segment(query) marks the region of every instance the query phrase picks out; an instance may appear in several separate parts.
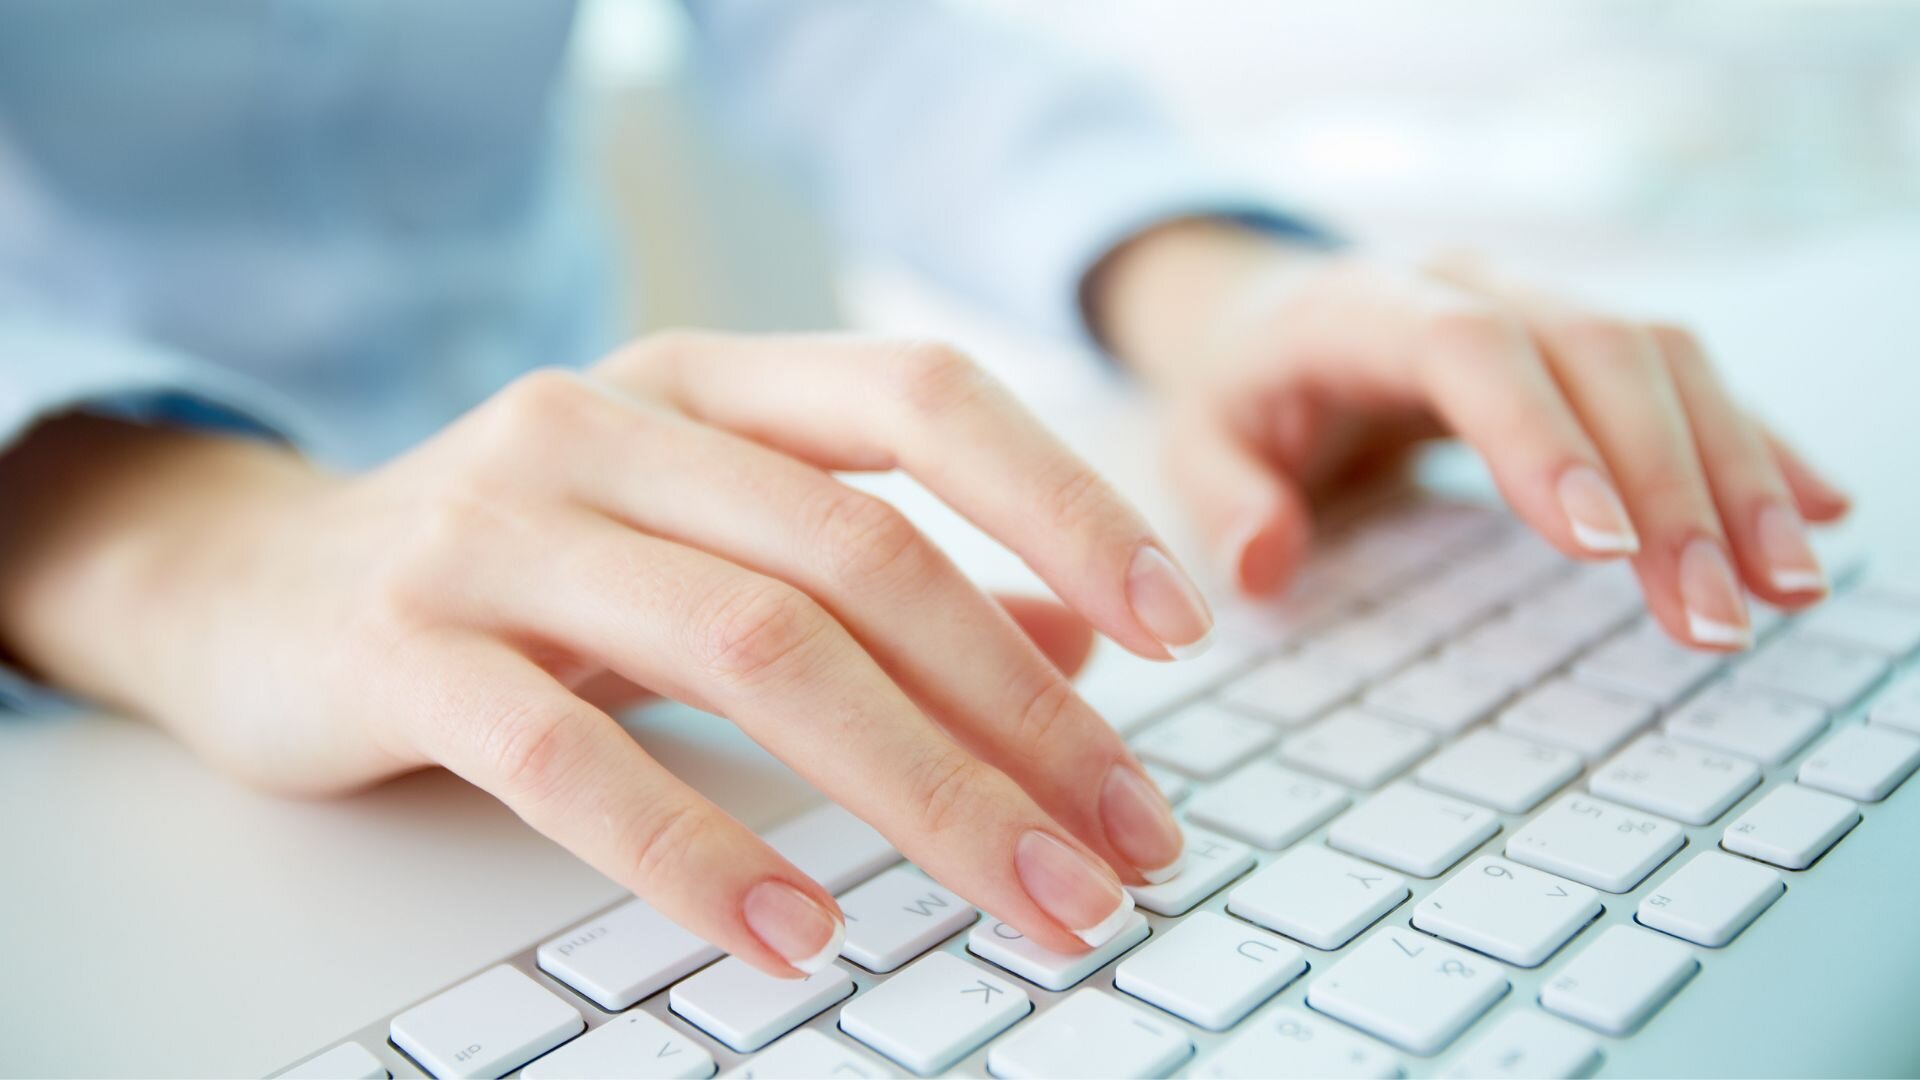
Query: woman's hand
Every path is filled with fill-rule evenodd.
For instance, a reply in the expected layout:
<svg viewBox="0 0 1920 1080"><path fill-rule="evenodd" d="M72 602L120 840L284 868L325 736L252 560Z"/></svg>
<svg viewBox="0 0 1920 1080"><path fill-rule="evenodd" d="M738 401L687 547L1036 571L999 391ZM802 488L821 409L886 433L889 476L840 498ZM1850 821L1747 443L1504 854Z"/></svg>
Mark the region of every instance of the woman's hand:
<svg viewBox="0 0 1920 1080"><path fill-rule="evenodd" d="M1414 441L1450 431L1478 450L1514 511L1563 553L1576 558L1631 557L1651 610L1675 639L1709 649L1741 648L1751 638L1743 588L1777 606L1800 607L1824 595L1827 585L1802 523L1831 521L1845 512L1848 500L1747 414L1728 394L1696 340L1682 328L1636 322L1512 285L1466 267L1400 272L1346 257L1294 249L1232 226L1193 221L1149 232L1110 258L1091 283L1088 297L1103 338L1159 390L1174 416L1170 461L1179 486L1241 588L1257 596L1279 588L1307 551L1310 497L1333 481Z"/></svg>
<svg viewBox="0 0 1920 1080"><path fill-rule="evenodd" d="M1136 653L1161 659L1204 643L1211 621L1203 602L1136 513L966 359L940 346L821 337L749 338L673 335L640 342L588 372L530 374L407 456L359 478L330 477L275 447L70 420L11 457L12 481L35 502L0 539L0 641L47 678L159 720L222 767L273 790L334 793L437 762L493 793L530 823L688 928L772 974L817 970L836 952L843 923L832 896L656 762L587 697L630 684L724 715L956 891L1050 949L1077 951L1118 931L1128 883L1165 879L1180 865L1182 839L1167 804L1127 748L1001 605L984 595L894 509L835 480L827 470L904 469L1023 557L1084 620ZM1019 607L1070 664L1086 651L1086 634L1054 609Z"/></svg>

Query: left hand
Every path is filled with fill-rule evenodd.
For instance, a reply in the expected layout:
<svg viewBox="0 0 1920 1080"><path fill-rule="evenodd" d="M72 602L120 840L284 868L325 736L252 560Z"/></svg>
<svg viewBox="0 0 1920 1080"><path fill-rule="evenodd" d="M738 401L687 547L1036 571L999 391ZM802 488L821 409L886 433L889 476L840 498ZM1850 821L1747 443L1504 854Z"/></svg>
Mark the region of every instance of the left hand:
<svg viewBox="0 0 1920 1080"><path fill-rule="evenodd" d="M1088 297L1097 328L1114 351L1156 388L1172 413L1171 465L1180 490L1241 589L1256 596L1277 591L1307 552L1312 495L1364 465L1420 440L1451 431L1479 451L1513 511L1563 553L1582 560L1630 556L1652 612L1676 640L1711 649L1743 648L1751 636L1744 591L1782 607L1799 608L1824 596L1827 581L1807 541L1805 523L1836 520L1849 501L1736 403L1689 331L1601 312L1466 268L1397 270L1344 255L1302 250L1229 225L1190 221L1148 232L1111 257L1091 281Z"/></svg>

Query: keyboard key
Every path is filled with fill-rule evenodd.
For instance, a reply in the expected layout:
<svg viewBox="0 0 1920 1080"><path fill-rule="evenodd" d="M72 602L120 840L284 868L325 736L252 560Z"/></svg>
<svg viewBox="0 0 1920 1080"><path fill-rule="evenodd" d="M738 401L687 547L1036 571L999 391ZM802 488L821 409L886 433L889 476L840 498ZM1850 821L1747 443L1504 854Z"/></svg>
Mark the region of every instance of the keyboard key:
<svg viewBox="0 0 1920 1080"><path fill-rule="evenodd" d="M1664 721L1664 731L1675 740L1746 757L1768 766L1778 765L1795 754L1826 726L1827 714L1819 705L1740 684L1719 684L1694 698Z"/></svg>
<svg viewBox="0 0 1920 1080"><path fill-rule="evenodd" d="M1756 651L1749 661L1737 668L1733 678L1744 684L1808 699L1837 712L1848 708L1886 675L1889 665L1879 654L1836 642L1789 631Z"/></svg>
<svg viewBox="0 0 1920 1080"><path fill-rule="evenodd" d="M976 925L968 937L968 951L1045 989L1059 991L1075 985L1109 962L1145 940L1150 932L1145 918L1135 911L1128 919L1119 933L1104 945L1083 953L1062 954L1038 945L1007 924L990 918Z"/></svg>
<svg viewBox="0 0 1920 1080"><path fill-rule="evenodd" d="M1920 671L1916 671L1895 683L1876 701L1869 714L1870 722L1875 725L1894 728L1920 736Z"/></svg>
<svg viewBox="0 0 1920 1080"><path fill-rule="evenodd" d="M1179 774L1165 768L1145 763L1144 770L1159 789L1170 805L1177 806L1189 795L1192 789L1192 782Z"/></svg>
<svg viewBox="0 0 1920 1080"><path fill-rule="evenodd" d="M538 947L537 960L539 968L609 1012L622 1011L720 957L720 951L637 899L626 902Z"/></svg>
<svg viewBox="0 0 1920 1080"><path fill-rule="evenodd" d="M1455 660L1433 659L1415 664L1372 689L1362 700L1373 711L1446 735L1455 734L1490 715L1512 693L1508 680Z"/></svg>
<svg viewBox="0 0 1920 1080"><path fill-rule="evenodd" d="M1227 908L1232 914L1327 951L1340 948L1407 898L1411 892L1404 879L1383 869L1314 844L1290 851L1246 880L1229 894Z"/></svg>
<svg viewBox="0 0 1920 1080"><path fill-rule="evenodd" d="M870 971L884 973L897 969L973 923L978 917L977 910L953 893L905 865L885 871L837 899L846 918L847 934L840 955Z"/></svg>
<svg viewBox="0 0 1920 1080"><path fill-rule="evenodd" d="M1521 967L1536 967L1603 911L1595 890L1494 856L1481 856L1417 904L1412 921L1415 927Z"/></svg>
<svg viewBox="0 0 1920 1080"><path fill-rule="evenodd" d="M848 971L836 963L803 979L783 979L767 975L732 956L671 987L668 1003L672 1011L736 1051L748 1053L761 1048L855 992Z"/></svg>
<svg viewBox="0 0 1920 1080"><path fill-rule="evenodd" d="M1540 994L1541 1004L1550 1011L1609 1035L1622 1036L1636 1029L1679 990L1700 966L1691 949L1671 939L1641 928L1615 924L1545 983Z"/></svg>
<svg viewBox="0 0 1920 1080"><path fill-rule="evenodd" d="M1513 609L1518 618L1554 628L1555 632L1590 644L1619 629L1621 625L1644 611L1644 600L1638 581L1624 562L1586 565L1517 601Z"/></svg>
<svg viewBox="0 0 1920 1080"><path fill-rule="evenodd" d="M505 964L493 967L392 1018L389 1034L393 1043L436 1077L498 1077L519 1067L579 1034L586 1024L576 1009L517 969Z"/></svg>
<svg viewBox="0 0 1920 1080"><path fill-rule="evenodd" d="M1220 776L1271 744L1277 735L1270 725L1207 701L1191 705L1150 728L1133 740L1134 748L1142 757L1193 778L1208 779Z"/></svg>
<svg viewBox="0 0 1920 1080"><path fill-rule="evenodd" d="M1804 870L1829 849L1860 820L1859 806L1850 800L1788 782L1773 789L1727 826L1721 842L1728 850L1787 869Z"/></svg>
<svg viewBox="0 0 1920 1080"><path fill-rule="evenodd" d="M1032 1007L1027 994L1009 981L947 952L934 952L870 990L841 1010L839 1026L848 1034L913 1071L925 1075L941 1072L1028 1014Z"/></svg>
<svg viewBox="0 0 1920 1080"><path fill-rule="evenodd" d="M1382 790L1334 822L1327 837L1328 845L1417 877L1430 878L1441 873L1499 830L1498 818L1477 806L1401 783Z"/></svg>
<svg viewBox="0 0 1920 1080"><path fill-rule="evenodd" d="M725 1080L798 1080L802 1078L876 1078L896 1075L890 1067L834 1037L813 1028L802 1028L776 1042L743 1064L724 1074Z"/></svg>
<svg viewBox="0 0 1920 1080"><path fill-rule="evenodd" d="M1399 1062L1383 1048L1333 1022L1304 1010L1288 1007L1271 1010L1240 1031L1195 1067L1193 1076L1208 1078L1249 1078L1370 1078L1384 1080L1402 1075Z"/></svg>
<svg viewBox="0 0 1920 1080"><path fill-rule="evenodd" d="M1078 991L1052 1006L1024 1028L995 1044L988 1054L988 1066L993 1076L1016 1080L1031 1078L1157 1078L1170 1072L1193 1053L1192 1041L1171 1022L1103 991L1089 988Z"/></svg>
<svg viewBox="0 0 1920 1080"><path fill-rule="evenodd" d="M1499 964L1407 929L1389 926L1372 934L1309 985L1307 999L1309 1006L1379 1037L1411 1053L1424 1055L1438 1053L1505 993L1510 984Z"/></svg>
<svg viewBox="0 0 1920 1080"><path fill-rule="evenodd" d="M1596 795L1697 826L1714 821L1761 781L1760 770L1751 761L1728 754L1688 746L1650 733L1639 738L1594 772L1588 786Z"/></svg>
<svg viewBox="0 0 1920 1080"><path fill-rule="evenodd" d="M1544 745L1490 729L1479 729L1447 747L1416 770L1416 779L1424 786L1509 813L1525 813L1580 774L1583 764L1581 757L1571 750Z"/></svg>
<svg viewBox="0 0 1920 1080"><path fill-rule="evenodd" d="M1576 681L1668 708L1701 684L1724 664L1722 655L1687 648L1671 640L1657 624L1647 619L1604 643L1573 665Z"/></svg>
<svg viewBox="0 0 1920 1080"><path fill-rule="evenodd" d="M1601 1059L1599 1042L1582 1029L1530 1008L1510 1010L1454 1060L1443 1076L1460 1080L1490 1080L1494 1078L1514 1078L1518 1080L1536 1080L1587 1077L1596 1070Z"/></svg>
<svg viewBox="0 0 1920 1080"><path fill-rule="evenodd" d="M390 1072L371 1052L358 1043L343 1043L280 1074L276 1080L389 1080Z"/></svg>
<svg viewBox="0 0 1920 1080"><path fill-rule="evenodd" d="M1706 947L1720 947L1730 942L1786 891L1784 883L1777 871L1719 851L1709 850L1697 854L1638 904L1637 917L1642 924Z"/></svg>
<svg viewBox="0 0 1920 1080"><path fill-rule="evenodd" d="M1198 912L1164 933L1154 942L1122 962L1115 971L1115 987L1201 1027L1218 1032L1232 1026L1308 969L1302 950L1276 936L1214 912Z"/></svg>
<svg viewBox="0 0 1920 1080"><path fill-rule="evenodd" d="M704 1080L715 1072L715 1062L711 1054L657 1018L641 1010L630 1010L611 1018L608 1022L524 1067L520 1075L528 1080L607 1078L613 1080L624 1077L669 1078L676 1080Z"/></svg>
<svg viewBox="0 0 1920 1080"><path fill-rule="evenodd" d="M1589 796L1573 794L1560 798L1509 837L1504 854L1515 861L1607 892L1622 893L1630 890L1682 846L1685 838L1678 824L1641 813Z"/></svg>
<svg viewBox="0 0 1920 1080"><path fill-rule="evenodd" d="M1290 845L1344 809L1350 801L1347 791L1332 783L1296 772L1269 758L1259 758L1232 773L1193 798L1186 810L1189 819L1261 848L1277 850Z"/></svg>
<svg viewBox="0 0 1920 1080"><path fill-rule="evenodd" d="M1297 652L1266 662L1223 688L1216 700L1283 726L1295 726L1317 717L1357 691L1362 681L1360 674L1337 664L1311 659Z"/></svg>
<svg viewBox="0 0 1920 1080"><path fill-rule="evenodd" d="M1585 647L1586 642L1578 636L1543 627L1536 621L1517 617L1510 613L1490 620L1464 635L1447 648L1443 656L1504 678L1514 687L1526 686L1538 681L1567 663Z"/></svg>
<svg viewBox="0 0 1920 1080"><path fill-rule="evenodd" d="M1656 707L1648 701L1589 686L1581 682L1561 679L1548 682L1523 696L1498 716L1497 726L1505 732L1572 751L1591 762L1605 757L1653 720Z"/></svg>
<svg viewBox="0 0 1920 1080"><path fill-rule="evenodd" d="M1835 732L1801 764L1797 779L1801 784L1858 801L1874 802L1883 799L1909 777L1920 764L1920 739L1901 731L1875 725L1852 725Z"/></svg>
<svg viewBox="0 0 1920 1080"><path fill-rule="evenodd" d="M1890 659L1898 660L1920 649L1920 604L1904 603L1891 596L1866 592L1857 592L1833 598L1800 618L1800 632L1872 651Z"/></svg>
<svg viewBox="0 0 1920 1080"><path fill-rule="evenodd" d="M1162 916L1183 915L1251 867L1256 862L1250 848L1236 841L1189 825L1185 830L1186 840L1184 866L1176 877L1161 883L1126 887L1139 906Z"/></svg>
<svg viewBox="0 0 1920 1080"><path fill-rule="evenodd" d="M764 833L765 842L835 896L900 861L900 855L880 833L838 804L828 803L783 822Z"/></svg>
<svg viewBox="0 0 1920 1080"><path fill-rule="evenodd" d="M1431 648L1438 637L1427 629L1404 620L1394 619L1388 612L1370 612L1346 620L1307 644L1298 655L1303 663L1337 668L1356 673L1363 679L1376 679L1402 667Z"/></svg>
<svg viewBox="0 0 1920 1080"><path fill-rule="evenodd" d="M1373 789L1405 771L1432 748L1435 740L1424 731L1352 708L1341 709L1284 740L1279 755L1286 762L1354 788Z"/></svg>

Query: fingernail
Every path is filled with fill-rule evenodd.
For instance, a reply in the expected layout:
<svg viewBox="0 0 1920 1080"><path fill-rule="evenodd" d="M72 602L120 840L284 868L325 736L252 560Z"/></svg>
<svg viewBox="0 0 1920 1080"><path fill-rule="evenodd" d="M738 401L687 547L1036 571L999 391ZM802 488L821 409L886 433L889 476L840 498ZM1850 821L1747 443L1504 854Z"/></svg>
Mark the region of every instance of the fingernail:
<svg viewBox="0 0 1920 1080"><path fill-rule="evenodd" d="M1593 467L1576 464L1563 472L1556 485L1557 496L1575 539L1582 548L1594 554L1632 554L1638 552L1640 543L1624 505L1612 485Z"/></svg>
<svg viewBox="0 0 1920 1080"><path fill-rule="evenodd" d="M766 881L754 886L747 894L743 904L743 914L748 927L761 941L795 968L809 975L825 970L838 954L845 938L845 924L807 894L784 882Z"/></svg>
<svg viewBox="0 0 1920 1080"><path fill-rule="evenodd" d="M1698 537L1683 550L1679 565L1679 587L1691 638L1699 644L1726 647L1743 647L1751 643L1751 632L1745 603L1730 563L1721 546L1713 540Z"/></svg>
<svg viewBox="0 0 1920 1080"><path fill-rule="evenodd" d="M1110 843L1151 883L1160 883L1175 877L1181 870L1184 839L1165 798L1152 782L1127 765L1117 763L1109 771L1100 796L1101 817Z"/></svg>
<svg viewBox="0 0 1920 1080"><path fill-rule="evenodd" d="M1790 593L1819 593L1827 591L1828 583L1810 544L1804 523L1796 511L1784 505L1773 504L1761 511L1757 524L1758 545L1768 568L1769 580L1777 590Z"/></svg>
<svg viewBox="0 0 1920 1080"><path fill-rule="evenodd" d="M1016 845L1016 870L1026 892L1038 905L1091 948L1103 945L1118 933L1133 910L1133 900L1107 868L1096 863L1062 841L1034 829L1023 834Z"/></svg>
<svg viewBox="0 0 1920 1080"><path fill-rule="evenodd" d="M1129 569L1127 584L1128 599L1136 618L1176 659L1188 659L1203 653L1211 644L1212 618L1203 598L1189 578L1154 544L1146 543L1139 548Z"/></svg>

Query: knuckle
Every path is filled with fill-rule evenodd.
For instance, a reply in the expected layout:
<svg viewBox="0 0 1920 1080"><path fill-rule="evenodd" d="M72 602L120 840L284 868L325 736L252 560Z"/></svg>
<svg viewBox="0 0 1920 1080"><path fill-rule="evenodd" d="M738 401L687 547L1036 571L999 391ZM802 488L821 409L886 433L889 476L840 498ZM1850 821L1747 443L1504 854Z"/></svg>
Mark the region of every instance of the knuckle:
<svg viewBox="0 0 1920 1080"><path fill-rule="evenodd" d="M1072 524L1101 517L1111 505L1106 485L1097 472L1083 463L1076 461L1047 487L1044 508L1046 521L1061 525Z"/></svg>
<svg viewBox="0 0 1920 1080"><path fill-rule="evenodd" d="M969 829L985 794L981 789L987 785L986 768L976 760L959 751L955 750L929 758L916 772L910 790L921 808L922 825L932 836L944 835L956 829Z"/></svg>
<svg viewBox="0 0 1920 1080"><path fill-rule="evenodd" d="M460 573L471 562L469 555L476 537L498 536L507 517L497 501L480 492L452 484L424 500L412 512L409 528L389 548L367 579L375 593L378 608L404 623L439 610L447 598L459 592L447 588L449 575Z"/></svg>
<svg viewBox="0 0 1920 1080"><path fill-rule="evenodd" d="M688 328L666 328L632 341L615 352L607 361L607 366L613 370L642 374L651 374L669 370L707 349L717 340L717 335Z"/></svg>
<svg viewBox="0 0 1920 1080"><path fill-rule="evenodd" d="M799 661L811 644L821 637L831 619L810 599L796 589L769 580L735 588L710 605L696 632L692 648L697 663L714 676L736 683L749 683Z"/></svg>
<svg viewBox="0 0 1920 1080"><path fill-rule="evenodd" d="M624 849L632 853L632 881L644 883L684 881L711 823L709 817L697 804L680 803L638 820L632 827L632 835L625 838Z"/></svg>
<svg viewBox="0 0 1920 1080"><path fill-rule="evenodd" d="M1648 338L1643 330L1629 322L1608 316L1589 315L1566 319L1554 331L1567 355L1583 366L1615 368L1627 374L1646 374L1652 359Z"/></svg>
<svg viewBox="0 0 1920 1080"><path fill-rule="evenodd" d="M1041 680L1038 686L1028 692L1016 720L1016 733L1024 755L1042 756L1070 719L1077 714L1081 706L1080 700L1072 685L1062 678L1049 675Z"/></svg>
<svg viewBox="0 0 1920 1080"><path fill-rule="evenodd" d="M932 550L918 529L897 509L883 501L860 492L844 489L829 494L823 501L816 530L831 578L839 584L859 584L896 577L917 578L927 565Z"/></svg>
<svg viewBox="0 0 1920 1080"><path fill-rule="evenodd" d="M557 435L576 430L594 417L598 397L578 373L556 368L543 368L521 375L495 398L495 436L516 447L553 438Z"/></svg>
<svg viewBox="0 0 1920 1080"><path fill-rule="evenodd" d="M575 718L573 710L564 703L544 700L520 704L494 715L477 733L480 763L490 777L496 794L511 801L537 805L564 787L568 763L564 760L565 737Z"/></svg>
<svg viewBox="0 0 1920 1080"><path fill-rule="evenodd" d="M945 343L926 341L903 344L894 357L898 397L911 414L926 415L943 412L976 399L986 393L991 384L989 377L963 352Z"/></svg>
<svg viewBox="0 0 1920 1080"><path fill-rule="evenodd" d="M1421 338L1425 343L1424 355L1432 362L1450 365L1480 362L1503 355L1526 340L1526 333L1518 319L1494 308L1460 307L1438 311L1427 317Z"/></svg>

